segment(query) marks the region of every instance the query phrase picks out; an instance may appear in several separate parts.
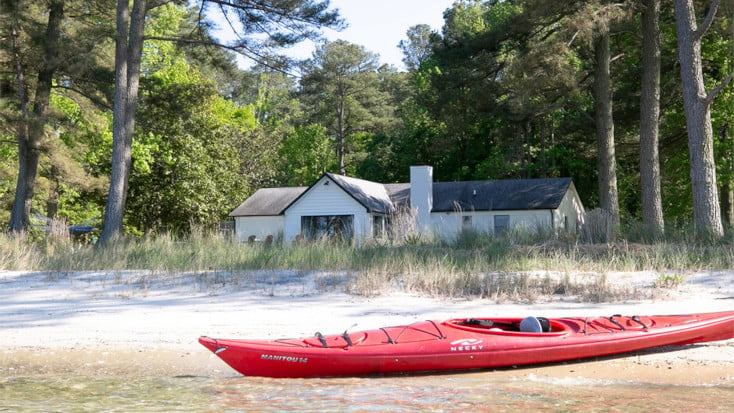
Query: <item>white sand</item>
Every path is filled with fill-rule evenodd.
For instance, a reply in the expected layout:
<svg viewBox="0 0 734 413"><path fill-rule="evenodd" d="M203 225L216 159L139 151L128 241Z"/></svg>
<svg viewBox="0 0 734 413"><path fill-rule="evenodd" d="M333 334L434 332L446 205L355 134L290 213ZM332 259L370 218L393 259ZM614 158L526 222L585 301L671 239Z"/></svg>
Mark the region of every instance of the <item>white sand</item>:
<svg viewBox="0 0 734 413"><path fill-rule="evenodd" d="M581 302L568 297L539 297L532 303L498 303L488 300L440 299L393 291L373 298L344 294L344 276L338 274L287 272L261 272L243 277L217 273L201 274L154 274L145 271L56 273L0 271L0 330L5 356L0 358L0 375L17 371L19 362L32 370L34 364L18 359L18 354L45 351L82 351L86 349L105 349L114 356L115 352L170 353L201 356L209 354L196 341L200 335L224 338L275 338L307 336L319 331L325 334L403 324L419 320L489 316L575 316L676 314L734 310L734 271L708 271L686 274L684 284L668 292L652 287L659 274L650 272L604 274L608 283L634 288L643 299L627 302L601 304ZM651 361L677 359L700 362L721 370L717 383L734 384L734 340L693 347L681 351L647 354ZM600 275L579 274L574 276L591 280ZM205 366L223 368L215 360ZM557 274L537 273L533 276L561 276Z"/></svg>

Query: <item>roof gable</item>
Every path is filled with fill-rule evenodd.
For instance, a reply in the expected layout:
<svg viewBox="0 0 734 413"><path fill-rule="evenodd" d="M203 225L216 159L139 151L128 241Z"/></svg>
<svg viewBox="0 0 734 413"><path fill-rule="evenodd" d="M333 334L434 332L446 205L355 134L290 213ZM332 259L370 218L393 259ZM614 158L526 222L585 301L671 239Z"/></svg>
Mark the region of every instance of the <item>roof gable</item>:
<svg viewBox="0 0 734 413"><path fill-rule="evenodd" d="M325 177L331 180L354 199L366 208L368 212L377 213L388 213L393 212L395 208L386 188L383 184L377 183L370 181L348 177L341 175L326 173Z"/></svg>
<svg viewBox="0 0 734 413"><path fill-rule="evenodd" d="M393 184L383 184L392 202L395 209L398 210L402 209L406 207L410 208L410 192L411 184L407 183L397 183Z"/></svg>

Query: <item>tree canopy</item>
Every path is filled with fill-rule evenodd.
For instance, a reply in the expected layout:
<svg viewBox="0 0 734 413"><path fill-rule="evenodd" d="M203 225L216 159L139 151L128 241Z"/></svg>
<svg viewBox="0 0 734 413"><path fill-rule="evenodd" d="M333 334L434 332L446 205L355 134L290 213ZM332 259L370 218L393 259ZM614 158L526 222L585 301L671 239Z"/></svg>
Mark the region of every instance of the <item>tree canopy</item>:
<svg viewBox="0 0 734 413"><path fill-rule="evenodd" d="M110 233L188 232L193 224L212 228L249 195L260 187L308 185L326 171L387 183L408 181L409 165L431 164L438 180L572 177L586 207L618 208L620 223L642 220L658 235L671 223L693 222L720 235L715 212L729 224L734 218L734 89L731 85L734 9L717 1L676 0L676 10L660 6L657 0L597 1L505 0L458 0L444 14L444 24L439 32L419 23L394 42L403 53L406 72L382 63L379 55L356 43L319 40L321 27L341 28L344 23L328 1L300 0L250 1L4 0L0 32L0 217L13 232L32 228L36 216L90 224ZM686 74L681 72L684 53L699 53L703 106L684 98ZM299 63L279 55L281 47L312 39L318 44L311 58ZM683 10L693 12L693 48L683 50L681 18ZM213 37L214 15L220 26L232 27L237 35L225 42ZM703 140L690 135L694 119L704 119ZM236 57L245 55L255 64L243 68ZM613 190L608 177L613 166L616 183ZM694 116L689 112L697 104L704 112ZM693 155L702 147L705 162ZM709 174L697 182L700 170Z"/></svg>

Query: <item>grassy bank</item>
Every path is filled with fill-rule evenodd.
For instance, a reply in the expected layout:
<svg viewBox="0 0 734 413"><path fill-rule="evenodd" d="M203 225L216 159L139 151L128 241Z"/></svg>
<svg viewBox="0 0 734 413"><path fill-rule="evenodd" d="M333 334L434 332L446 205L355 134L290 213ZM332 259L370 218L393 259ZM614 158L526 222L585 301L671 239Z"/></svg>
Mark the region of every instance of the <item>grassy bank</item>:
<svg viewBox="0 0 734 413"><path fill-rule="evenodd" d="M388 288L398 288L436 295L511 298L557 293L579 295L590 301L607 301L628 296L630 292L616 291L605 283L604 274L613 271L660 271L660 285L670 287L681 281L679 273L708 269L734 268L734 249L731 243L662 242L653 244L634 244L626 242L611 244L583 244L562 241L536 242L510 237L498 239L468 236L451 245L438 242L409 242L388 245L373 243L357 247L348 245L313 243L268 246L233 243L217 236L199 233L185 238L159 236L142 239L123 239L105 248L77 243L66 237L48 237L43 240L32 242L0 235L0 270L37 270L51 272L90 271L148 270L155 274L225 272L234 277L261 270L315 270L332 271L348 274L347 291L356 294L376 294ZM564 274L592 273L597 275L593 282L580 284L568 276L554 277L528 276L532 272L549 272Z"/></svg>

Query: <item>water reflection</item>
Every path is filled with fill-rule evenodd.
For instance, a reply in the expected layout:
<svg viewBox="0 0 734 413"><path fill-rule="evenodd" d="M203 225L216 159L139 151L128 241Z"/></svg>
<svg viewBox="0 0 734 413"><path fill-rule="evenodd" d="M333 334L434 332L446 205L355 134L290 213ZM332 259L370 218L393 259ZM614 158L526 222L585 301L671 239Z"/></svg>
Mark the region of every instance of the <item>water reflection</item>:
<svg viewBox="0 0 734 413"><path fill-rule="evenodd" d="M562 411L682 411L691 412L734 411L734 386L655 386L632 383L583 379L575 380L553 380L496 378L489 372L455 375L330 379L272 379L237 377L224 378L186 377L177 378L79 377L0 378L0 412L251 412L328 411L351 412L470 412L535 411L539 410Z"/></svg>
<svg viewBox="0 0 734 413"><path fill-rule="evenodd" d="M648 386L637 383L607 382L584 379L578 382L568 381L561 383L533 380L495 380L487 373L461 375L351 379L271 380L241 378L221 381L217 386L217 395L226 411L325 411L358 412L388 411L397 412L470 412L535 411L542 410L579 412L598 411L691 411L734 411L734 387Z"/></svg>
<svg viewBox="0 0 734 413"><path fill-rule="evenodd" d="M82 377L35 377L31 378L0 378L0 412L178 412L207 411L211 405L212 396L199 390L207 381L202 379L146 379Z"/></svg>

